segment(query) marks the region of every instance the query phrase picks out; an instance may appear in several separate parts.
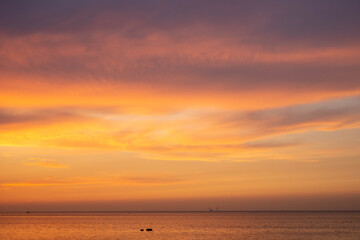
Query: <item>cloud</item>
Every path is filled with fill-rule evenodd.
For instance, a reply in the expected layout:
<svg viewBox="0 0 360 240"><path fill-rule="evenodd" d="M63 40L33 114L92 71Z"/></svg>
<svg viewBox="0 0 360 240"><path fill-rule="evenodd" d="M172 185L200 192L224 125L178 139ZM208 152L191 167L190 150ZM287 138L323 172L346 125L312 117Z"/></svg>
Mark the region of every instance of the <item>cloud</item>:
<svg viewBox="0 0 360 240"><path fill-rule="evenodd" d="M332 129L355 126L359 123L360 115L360 97L356 97L332 100L309 104L298 105L279 108L251 111L240 113L233 113L223 114L219 119L220 123L236 128L236 125L247 125L248 127L257 129L264 134L269 134L288 132L300 130L307 130L316 129L321 130Z"/></svg>
<svg viewBox="0 0 360 240"><path fill-rule="evenodd" d="M12 182L2 183L1 185L5 187L28 187L47 186L60 186L75 185L92 184L97 183L99 182L95 179L85 179L87 178L81 179L61 179L49 177L50 178L31 179L26 181Z"/></svg>
<svg viewBox="0 0 360 240"><path fill-rule="evenodd" d="M83 40L83 36L33 36L22 39L3 38L2 43L5 47L0 58L1 66L0 70L4 76L10 75L18 81L32 77L41 81L51 83L53 88L58 85L62 87L83 84L91 88L96 88L101 84L120 89L125 87L132 91L138 91L136 87L145 88L152 91L165 90L188 92L200 89L207 92L223 90L238 92L267 89L272 91L279 90L316 92L321 91L333 91L338 92L359 90L360 86L357 80L360 74L358 63L360 56L360 46L342 46L326 48L314 48L304 49L279 47L273 50L268 50L261 47L246 43L240 45L233 39L214 38L208 44L206 38L197 40L189 38L179 42L171 37L162 37L158 40L129 40L118 34L106 35L98 35L99 40ZM4 84L9 80L3 77ZM94 46L90 51L87 46ZM21 84L28 85L26 81Z"/></svg>
<svg viewBox="0 0 360 240"><path fill-rule="evenodd" d="M199 109L190 111L160 112L144 114L131 114L113 109L92 109L72 108L67 111L79 116L65 124L61 119L57 122L53 119L44 120L38 125L31 124L18 129L7 129L0 134L0 143L7 145L48 147L74 149L95 149L99 150L131 152L141 158L147 159L191 161L203 161L234 160L247 158L252 159L268 158L272 151L277 152L288 152L294 149L303 148L310 139L298 138L296 136L314 131L333 131L348 128L359 128L360 110L360 98L358 97L337 99L307 104L248 111L229 111L221 109ZM290 154L282 154L271 158L282 158ZM52 112L57 112L55 107ZM49 125L47 121L54 123ZM289 134L294 136L288 138ZM63 111L60 107L59 112Z"/></svg>
<svg viewBox="0 0 360 240"><path fill-rule="evenodd" d="M44 178L28 179L24 181L2 183L0 186L9 187L26 187L31 186L35 187L40 186L58 186L81 185L91 185L114 186L118 186L125 185L129 186L134 185L144 186L149 185L164 185L182 183L184 182L184 179L168 174L158 173L157 176L142 175L124 176L110 176L99 178L84 177L82 178L66 178L50 177ZM39 160L42 162L46 162L49 160ZM32 164L27 164L23 163L26 165L34 165ZM52 160L50 164L53 164Z"/></svg>
<svg viewBox="0 0 360 240"><path fill-rule="evenodd" d="M58 163L54 160L48 159L34 158L30 158L30 160L24 161L21 163L25 165L35 166L39 166L49 168L68 168L69 166Z"/></svg>
<svg viewBox="0 0 360 240"><path fill-rule="evenodd" d="M243 34L246 33L250 41L254 38L264 37L263 41L271 41L271 38L282 39L286 42L291 41L305 42L310 36L318 43L334 43L344 39L355 42L359 39L360 32L358 28L358 12L360 5L357 1L332 1L302 2L277 1L270 3L264 0L256 1L228 1L224 2L210 1L192 1L170 2L161 0L149 2L144 0L132 1L63 1L59 2L35 1L29 3L25 1L2 1L0 14L1 18L0 31L9 34L21 34L61 32L71 33L95 31L100 29L125 32L128 37L141 38L154 31L176 31L194 25L212 26L220 31L218 34L231 36L246 39Z"/></svg>
<svg viewBox="0 0 360 240"><path fill-rule="evenodd" d="M23 124L30 123L32 124L42 122L66 121L73 120L80 117L79 115L73 112L62 109L26 109L0 108L0 125L17 124Z"/></svg>
<svg viewBox="0 0 360 240"><path fill-rule="evenodd" d="M276 141L272 141L266 140L268 141L260 140L259 141L255 141L247 142L242 145L244 148L257 149L272 149L288 147L299 146L300 144L301 143L295 142L288 142L290 141L284 142Z"/></svg>
<svg viewBox="0 0 360 240"><path fill-rule="evenodd" d="M67 107L59 106L61 107L43 108L0 108L0 128L3 124L4 126L13 125L26 125L30 126L42 125L42 126L56 123L60 123L84 121L91 121L91 119L99 118L109 116L114 113L118 114L122 111L117 109L119 108L105 107L98 108L96 107L87 108L81 107Z"/></svg>
<svg viewBox="0 0 360 240"><path fill-rule="evenodd" d="M185 181L177 177L171 176L155 176L151 177L147 176L129 176L127 177L121 177L120 180L122 181L126 181L124 182L132 184L151 185L157 185L170 184L174 184Z"/></svg>
<svg viewBox="0 0 360 240"><path fill-rule="evenodd" d="M113 89L139 93L141 89L154 94L168 92L180 97L185 93L196 95L201 90L203 95L209 95L213 92L236 92L238 99L243 92L265 90L275 96L280 91L294 93L315 93L313 98L320 93L347 92L360 91L359 77L360 37L358 13L359 5L357 1L320 1L316 3L300 2L277 1L271 4L266 1L193 2L189 1L174 2L156 1L151 4L145 1L129 1L51 2L37 1L32 3L4 1L2 5L0 30L1 38L0 72L2 76L0 87L22 94L38 82L44 82L48 84L46 89L53 91L59 88L68 90L80 85L89 92L94 89L107 86L106 93ZM9 87L12 83L16 83L15 90ZM45 92L40 88L41 96Z"/></svg>

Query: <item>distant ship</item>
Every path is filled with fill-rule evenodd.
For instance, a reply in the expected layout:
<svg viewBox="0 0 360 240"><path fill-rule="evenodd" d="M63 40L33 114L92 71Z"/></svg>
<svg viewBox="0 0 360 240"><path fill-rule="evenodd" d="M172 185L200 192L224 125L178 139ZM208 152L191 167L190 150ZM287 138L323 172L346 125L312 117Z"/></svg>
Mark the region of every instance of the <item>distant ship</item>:
<svg viewBox="0 0 360 240"><path fill-rule="evenodd" d="M209 212L213 212L214 210L212 208L208 207ZM219 207L216 207L216 210L214 211L219 212L220 211Z"/></svg>

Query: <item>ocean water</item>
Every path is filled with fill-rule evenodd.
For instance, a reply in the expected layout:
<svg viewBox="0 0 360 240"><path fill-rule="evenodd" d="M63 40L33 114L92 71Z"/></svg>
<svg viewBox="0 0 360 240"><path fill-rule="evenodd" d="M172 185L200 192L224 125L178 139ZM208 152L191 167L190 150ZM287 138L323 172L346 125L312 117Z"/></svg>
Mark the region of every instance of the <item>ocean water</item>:
<svg viewBox="0 0 360 240"><path fill-rule="evenodd" d="M274 239L278 240L289 239L349 239L360 240L360 212L134 212L130 213L32 213L28 214L22 213L0 213L0 240L15 239L91 239L97 240L108 239L180 239L184 240L191 239ZM139 231L143 228L152 228L153 232Z"/></svg>

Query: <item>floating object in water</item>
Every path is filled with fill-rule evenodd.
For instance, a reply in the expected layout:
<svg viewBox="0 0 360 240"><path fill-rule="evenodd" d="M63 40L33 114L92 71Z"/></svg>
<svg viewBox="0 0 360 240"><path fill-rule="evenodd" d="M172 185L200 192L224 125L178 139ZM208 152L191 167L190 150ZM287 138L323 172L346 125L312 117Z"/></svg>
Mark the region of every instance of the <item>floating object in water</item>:
<svg viewBox="0 0 360 240"><path fill-rule="evenodd" d="M152 228L147 228L146 231L152 231Z"/></svg>
<svg viewBox="0 0 360 240"><path fill-rule="evenodd" d="M31 212L29 211L25 212L28 214Z"/></svg>
<svg viewBox="0 0 360 240"><path fill-rule="evenodd" d="M140 229L140 231L144 231L144 229Z"/></svg>

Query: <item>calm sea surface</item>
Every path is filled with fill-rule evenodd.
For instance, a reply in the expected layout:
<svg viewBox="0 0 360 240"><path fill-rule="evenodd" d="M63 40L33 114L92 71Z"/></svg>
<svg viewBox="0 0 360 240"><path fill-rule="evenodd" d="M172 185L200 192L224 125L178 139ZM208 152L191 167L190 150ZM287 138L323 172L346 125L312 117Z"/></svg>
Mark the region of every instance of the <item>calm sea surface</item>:
<svg viewBox="0 0 360 240"><path fill-rule="evenodd" d="M125 239L217 239L298 239L353 239L360 240L360 212L184 212L142 213L32 213L28 214L0 213L0 240L13 239ZM152 232L141 232L140 228L153 228Z"/></svg>

